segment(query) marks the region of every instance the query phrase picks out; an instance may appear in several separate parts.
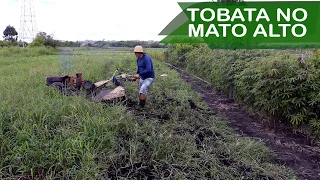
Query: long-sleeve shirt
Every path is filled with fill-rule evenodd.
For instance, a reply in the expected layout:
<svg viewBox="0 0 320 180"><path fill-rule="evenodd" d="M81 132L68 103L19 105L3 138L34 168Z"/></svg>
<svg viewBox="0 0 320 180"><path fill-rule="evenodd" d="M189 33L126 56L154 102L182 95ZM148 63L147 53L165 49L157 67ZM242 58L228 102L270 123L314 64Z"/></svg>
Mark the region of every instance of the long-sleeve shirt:
<svg viewBox="0 0 320 180"><path fill-rule="evenodd" d="M146 54L140 59L139 57L137 60L137 65L138 67L137 74L139 74L141 79L143 80L147 78L155 78L155 73L153 68L153 64L151 58L147 55Z"/></svg>

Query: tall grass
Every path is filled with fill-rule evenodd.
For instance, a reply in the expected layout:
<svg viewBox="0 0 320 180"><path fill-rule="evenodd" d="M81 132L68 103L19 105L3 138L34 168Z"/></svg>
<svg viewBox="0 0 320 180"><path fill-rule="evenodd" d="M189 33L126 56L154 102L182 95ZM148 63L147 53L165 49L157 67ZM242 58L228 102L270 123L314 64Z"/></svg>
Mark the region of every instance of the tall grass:
<svg viewBox="0 0 320 180"><path fill-rule="evenodd" d="M148 54L154 59L160 60L164 62L165 62L165 52L163 51L150 51Z"/></svg>
<svg viewBox="0 0 320 180"><path fill-rule="evenodd" d="M154 65L157 75L155 82L148 94L147 108L143 112L138 112L120 104L112 106L92 102L82 96L66 97L45 86L45 76L68 74L73 75L77 72L83 72L83 78L94 82L104 79L109 79L117 68L127 70L133 75L136 71L136 63L134 55L130 52L123 52L108 51L95 53L84 50L80 53L72 54L62 52L58 55L46 55L31 57L22 56L13 58L8 56L0 60L0 92L0 157L0 179L15 178L30 176L51 179L73 178L78 179L104 179L114 177L122 178L137 177L153 176L157 178L181 178L185 179L214 177L218 179L236 179L242 176L250 178L272 177L277 179L281 177L293 177L292 171L282 166L272 163L272 153L261 142L257 142L237 136L227 127L226 122L212 115L189 109L188 100L192 100L198 105L205 108L200 96L192 91L190 86L182 81L177 73L169 69L160 61L154 60ZM138 81L125 84L128 99L137 103L137 93ZM201 133L207 131L212 133L202 143L204 149L198 149L194 139ZM138 169L131 166L139 164ZM169 74L161 78L160 74ZM174 104L175 99L179 104Z"/></svg>
<svg viewBox="0 0 320 180"><path fill-rule="evenodd" d="M0 48L0 58L7 57L14 57L21 56L28 57L46 55L53 55L58 53L58 50L51 47L27 47L23 48L14 46L16 47L6 47Z"/></svg>

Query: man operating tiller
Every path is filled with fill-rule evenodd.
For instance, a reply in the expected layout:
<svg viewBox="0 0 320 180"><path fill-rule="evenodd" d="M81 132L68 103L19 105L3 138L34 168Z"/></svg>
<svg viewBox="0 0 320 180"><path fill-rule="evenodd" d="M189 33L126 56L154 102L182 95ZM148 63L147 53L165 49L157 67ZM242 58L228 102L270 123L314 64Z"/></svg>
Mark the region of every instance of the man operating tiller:
<svg viewBox="0 0 320 180"><path fill-rule="evenodd" d="M137 65L138 69L136 74L134 77L135 79L139 79L139 108L143 108L145 105L147 97L146 96L148 90L151 85L154 81L155 77L155 74L151 57L145 54L143 50L142 46L136 46L134 49L135 56L137 57Z"/></svg>

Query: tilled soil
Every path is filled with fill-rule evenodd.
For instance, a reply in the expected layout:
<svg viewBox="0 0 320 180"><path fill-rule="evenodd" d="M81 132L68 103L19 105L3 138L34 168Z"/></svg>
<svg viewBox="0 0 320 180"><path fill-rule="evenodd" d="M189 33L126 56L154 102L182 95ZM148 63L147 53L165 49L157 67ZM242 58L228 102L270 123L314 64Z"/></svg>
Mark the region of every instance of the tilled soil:
<svg viewBox="0 0 320 180"><path fill-rule="evenodd" d="M276 129L271 129L267 127L256 118L248 114L243 106L238 104L231 99L226 98L223 94L215 90L211 85L204 81L199 80L199 78L193 76L171 65L169 67L175 68L180 74L184 80L190 84L194 90L203 96L204 100L208 105L211 108L217 113L217 116L225 118L228 120L230 126L239 134L262 141L276 154L276 162L291 168L296 171L300 179L304 179L313 180L320 179L320 148L316 147L312 147L303 135L298 135L288 130L278 128Z"/></svg>

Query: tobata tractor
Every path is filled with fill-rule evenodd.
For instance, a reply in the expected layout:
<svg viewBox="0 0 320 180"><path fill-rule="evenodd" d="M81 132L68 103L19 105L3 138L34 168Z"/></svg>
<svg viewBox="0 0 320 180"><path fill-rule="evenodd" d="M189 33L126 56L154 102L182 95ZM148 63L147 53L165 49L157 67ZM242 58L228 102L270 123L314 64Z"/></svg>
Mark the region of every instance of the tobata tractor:
<svg viewBox="0 0 320 180"><path fill-rule="evenodd" d="M70 75L58 76L50 76L46 77L46 85L54 88L59 92L66 96L81 95L85 94L87 98L95 102L117 102L126 100L126 96L124 86L123 88L124 81L137 81L132 75L124 74L123 72L120 76L115 76L115 74L118 70L117 69L111 79L101 81L94 83L89 80L83 80L82 73L76 73L75 77ZM111 88L105 85L109 83L113 83L117 88Z"/></svg>

